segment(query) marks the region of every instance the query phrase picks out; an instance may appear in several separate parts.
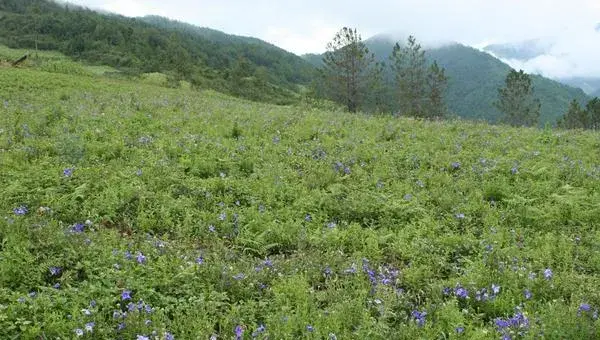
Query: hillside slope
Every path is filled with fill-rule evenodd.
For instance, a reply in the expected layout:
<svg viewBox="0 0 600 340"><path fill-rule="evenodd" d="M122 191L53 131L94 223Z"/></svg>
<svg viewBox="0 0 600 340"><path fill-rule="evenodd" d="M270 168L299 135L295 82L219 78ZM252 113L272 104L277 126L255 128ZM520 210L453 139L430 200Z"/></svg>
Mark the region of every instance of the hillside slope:
<svg viewBox="0 0 600 340"><path fill-rule="evenodd" d="M436 339L442 335L481 339L498 338L519 332L528 337L543 333L547 338L588 339L600 337L594 312L599 306L600 264L596 251L600 248L598 137L597 133L513 128L457 121L431 122L330 112L307 107L279 106L247 101L210 91L176 90L128 81L3 67L0 71L0 291L0 339L78 338L119 339L153 338L162 339L231 338L312 339Z"/></svg>
<svg viewBox="0 0 600 340"><path fill-rule="evenodd" d="M57 50L69 56L92 63L105 64L133 74L140 73L163 72L176 79L185 79L202 88L212 88L253 99L278 102L292 102L298 85L310 82L312 66L297 56L257 39L232 36L216 31L199 28L156 17L137 19L109 14L102 14L70 5L66 7L49 1L41 0L5 0L0 3L0 10L5 12L0 18L0 43L10 47L35 49Z"/></svg>

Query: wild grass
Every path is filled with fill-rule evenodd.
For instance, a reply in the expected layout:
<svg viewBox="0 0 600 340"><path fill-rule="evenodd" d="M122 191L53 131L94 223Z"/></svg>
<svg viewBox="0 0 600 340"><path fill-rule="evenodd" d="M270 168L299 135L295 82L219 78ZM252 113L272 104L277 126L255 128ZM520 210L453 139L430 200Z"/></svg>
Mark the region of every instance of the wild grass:
<svg viewBox="0 0 600 340"><path fill-rule="evenodd" d="M0 339L52 339L78 337L94 339L187 339L215 337L219 339L408 339L587 338L599 338L597 310L600 305L600 236L599 135L587 132L512 128L459 121L435 122L354 115L302 106L283 107L248 102L209 91L177 90L136 82L25 69L1 69L0 80Z"/></svg>

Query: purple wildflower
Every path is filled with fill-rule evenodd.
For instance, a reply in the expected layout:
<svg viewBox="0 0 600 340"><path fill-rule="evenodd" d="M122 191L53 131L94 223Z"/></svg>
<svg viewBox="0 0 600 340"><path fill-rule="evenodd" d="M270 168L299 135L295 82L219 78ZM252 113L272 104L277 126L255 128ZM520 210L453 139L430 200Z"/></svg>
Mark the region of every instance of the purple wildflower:
<svg viewBox="0 0 600 340"><path fill-rule="evenodd" d="M238 274L232 277L236 280L242 280L246 277L245 274L241 273Z"/></svg>
<svg viewBox="0 0 600 340"><path fill-rule="evenodd" d="M578 309L578 316L579 316L584 312L589 312L591 310L591 306L590 305L586 303L581 303Z"/></svg>
<svg viewBox="0 0 600 340"><path fill-rule="evenodd" d="M75 333L79 338L79 336L83 336L84 335L84 331L83 330L78 328L79 329L75 329L74 331Z"/></svg>
<svg viewBox="0 0 600 340"><path fill-rule="evenodd" d="M498 285L492 284L492 291L494 295L496 295L500 293L500 289L502 288Z"/></svg>
<svg viewBox="0 0 600 340"><path fill-rule="evenodd" d="M314 331L314 327L311 325L307 325L306 327L307 331L312 332Z"/></svg>
<svg viewBox="0 0 600 340"><path fill-rule="evenodd" d="M129 290L124 290L121 295L121 297L123 301L128 300L132 299L131 298L131 291Z"/></svg>
<svg viewBox="0 0 600 340"><path fill-rule="evenodd" d="M463 326L459 326L455 328L455 330L457 334L461 334L464 333L465 329Z"/></svg>
<svg viewBox="0 0 600 340"><path fill-rule="evenodd" d="M149 340L151 339L147 336L143 335L137 335L137 336L136 340Z"/></svg>
<svg viewBox="0 0 600 340"><path fill-rule="evenodd" d="M312 217L311 215L307 213L305 216L304 220L307 222L311 222L312 221Z"/></svg>
<svg viewBox="0 0 600 340"><path fill-rule="evenodd" d="M95 323L94 322L90 322L85 324L85 329L86 331L91 333L92 331L93 333L93 329L95 325Z"/></svg>
<svg viewBox="0 0 600 340"><path fill-rule="evenodd" d="M421 311L416 310L412 310L412 315L414 319L417 323L419 327L421 327L425 325L427 312L425 311L419 312Z"/></svg>
<svg viewBox="0 0 600 340"><path fill-rule="evenodd" d="M55 276L60 274L62 270L60 267L53 266L49 268L49 270L52 276Z"/></svg>
<svg viewBox="0 0 600 340"><path fill-rule="evenodd" d="M234 330L236 338L236 340L238 340L242 339L242 338L244 331L243 327L239 325L237 325Z"/></svg>
<svg viewBox="0 0 600 340"><path fill-rule="evenodd" d="M530 299L532 298L532 294L530 290L529 289L525 289L524 294L525 299L529 300Z"/></svg>
<svg viewBox="0 0 600 340"><path fill-rule="evenodd" d="M454 291L456 297L460 298L465 299L468 297L468 290L465 288L461 286L458 286Z"/></svg>
<svg viewBox="0 0 600 340"><path fill-rule="evenodd" d="M92 315L92 312L88 309L83 309L81 310L84 315L88 316Z"/></svg>
<svg viewBox="0 0 600 340"><path fill-rule="evenodd" d="M216 230L214 225L209 225L208 230L210 231L208 232L214 233Z"/></svg>
<svg viewBox="0 0 600 340"><path fill-rule="evenodd" d="M80 223L75 223L71 228L71 232L74 233L80 233L84 232L85 226L84 224Z"/></svg>
<svg viewBox="0 0 600 340"><path fill-rule="evenodd" d="M461 165L461 163L459 162L452 162L451 165L453 170L457 170L460 169Z"/></svg>
<svg viewBox="0 0 600 340"><path fill-rule="evenodd" d="M200 265L204 263L204 260L202 256L200 256L196 259L196 263Z"/></svg>
<svg viewBox="0 0 600 340"><path fill-rule="evenodd" d="M168 332L166 332L164 337L165 339L166 340L175 340L175 339L174 335Z"/></svg>
<svg viewBox="0 0 600 340"><path fill-rule="evenodd" d="M73 168L67 168L63 170L63 173L64 177L71 177L73 173Z"/></svg>
<svg viewBox="0 0 600 340"><path fill-rule="evenodd" d="M126 328L126 324L123 322L122 322L118 324L117 329L119 331L120 331Z"/></svg>
<svg viewBox="0 0 600 340"><path fill-rule="evenodd" d="M145 256L140 252L139 252L137 257L136 259L139 264L145 264L146 262L146 256Z"/></svg>
<svg viewBox="0 0 600 340"><path fill-rule="evenodd" d="M14 214L20 216L22 216L28 213L28 208L25 206L23 205L13 209Z"/></svg>
<svg viewBox="0 0 600 340"><path fill-rule="evenodd" d="M552 279L553 275L553 273L551 269L550 268L546 268L544 271L544 276L546 280L548 280Z"/></svg>

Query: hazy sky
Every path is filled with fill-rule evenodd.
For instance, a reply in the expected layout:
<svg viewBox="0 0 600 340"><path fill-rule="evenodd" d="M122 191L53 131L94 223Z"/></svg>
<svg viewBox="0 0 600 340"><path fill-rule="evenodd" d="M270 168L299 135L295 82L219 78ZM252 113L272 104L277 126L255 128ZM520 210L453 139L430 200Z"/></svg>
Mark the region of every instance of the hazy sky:
<svg viewBox="0 0 600 340"><path fill-rule="evenodd" d="M373 0L361 2L334 0L309 0L299 1L271 0L194 0L69 0L69 2L107 10L130 16L140 16L154 14L220 30L228 33L258 37L295 53L324 52L326 44L341 26L357 27L365 38L380 33L414 34L419 41L429 43L455 41L478 47L491 43L512 42L535 38L544 38L553 45L548 54L526 62L510 61L513 66L522 67L531 72L538 72L551 77L573 75L600 75L600 0Z"/></svg>

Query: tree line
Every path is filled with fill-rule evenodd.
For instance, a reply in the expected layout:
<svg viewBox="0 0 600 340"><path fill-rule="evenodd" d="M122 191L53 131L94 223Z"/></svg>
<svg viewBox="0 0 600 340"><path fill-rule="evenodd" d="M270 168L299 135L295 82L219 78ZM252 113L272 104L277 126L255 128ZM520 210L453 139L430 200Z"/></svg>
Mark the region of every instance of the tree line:
<svg viewBox="0 0 600 340"><path fill-rule="evenodd" d="M443 68L434 61L428 64L425 57L425 51L412 35L405 44L396 43L387 64L376 61L374 54L369 51L356 28L343 27L328 44L323 59L323 65L319 70L319 81L313 83L313 94L318 97L332 100L345 106L348 112L393 112L398 115L429 119L438 119L446 117L449 113L445 101L445 94L448 84L448 79ZM501 114L500 122L513 126L538 126L541 110L541 101L536 97L531 76L523 71L511 69L507 75L503 86L498 89L497 98L494 105ZM569 110L558 122L558 127L569 128L599 129L600 125L600 99L594 98L584 108L574 99ZM386 79L384 69L391 68L393 79Z"/></svg>

